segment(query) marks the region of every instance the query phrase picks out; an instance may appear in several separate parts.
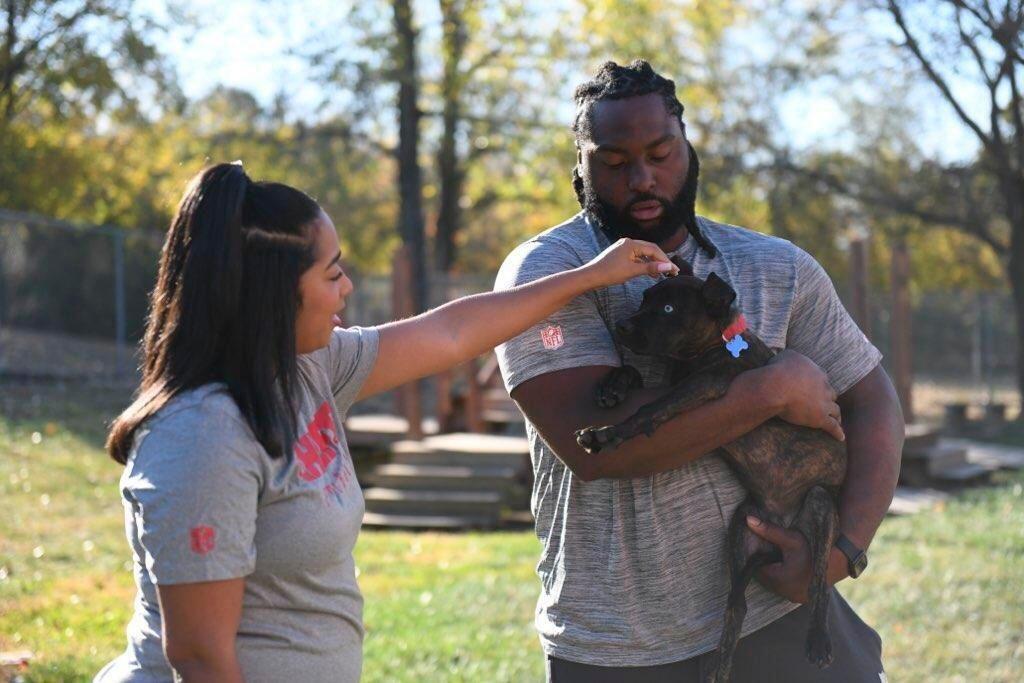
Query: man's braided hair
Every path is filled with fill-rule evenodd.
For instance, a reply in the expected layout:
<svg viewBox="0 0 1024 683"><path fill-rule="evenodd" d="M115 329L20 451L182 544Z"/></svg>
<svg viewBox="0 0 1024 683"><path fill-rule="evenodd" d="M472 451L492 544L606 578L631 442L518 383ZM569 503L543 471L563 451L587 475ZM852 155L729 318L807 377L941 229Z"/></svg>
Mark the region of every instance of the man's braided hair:
<svg viewBox="0 0 1024 683"><path fill-rule="evenodd" d="M593 105L599 101L624 99L654 94L660 95L669 114L678 118L681 130L686 134L683 119L684 105L677 99L674 81L658 74L646 60L638 59L624 67L611 60L602 64L593 78L577 86L574 92L576 112L572 127L577 144L582 140L591 138L593 130ZM572 171L572 184L580 205L584 206L584 190L583 181L578 164ZM688 221L687 228L698 244L713 255L715 250L700 233L695 220L691 226ZM691 163L698 163L691 147Z"/></svg>
<svg viewBox="0 0 1024 683"><path fill-rule="evenodd" d="M577 86L574 92L574 98L577 108L576 116L572 127L577 140L590 137L592 133L592 121L591 112L593 103L603 100L617 100L653 94L661 95L667 111L678 118L681 129L686 130L682 117L685 108L676 96L674 81L659 75L647 61L638 59L627 66L622 66L612 61L608 61L602 64L594 78Z"/></svg>

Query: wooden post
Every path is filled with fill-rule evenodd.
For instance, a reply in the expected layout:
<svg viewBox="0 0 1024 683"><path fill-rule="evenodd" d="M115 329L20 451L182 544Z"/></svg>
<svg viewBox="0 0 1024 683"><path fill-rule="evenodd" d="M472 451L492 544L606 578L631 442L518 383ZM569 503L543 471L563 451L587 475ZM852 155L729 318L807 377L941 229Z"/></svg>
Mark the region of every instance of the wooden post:
<svg viewBox="0 0 1024 683"><path fill-rule="evenodd" d="M401 319L413 315L414 307L411 289L412 279L412 267L408 246L402 246L396 250L393 263L392 284L392 307L394 319ZM422 420L422 408L418 382L410 382L400 387L396 394L396 412L404 416L407 421L409 439L423 439Z"/></svg>
<svg viewBox="0 0 1024 683"><path fill-rule="evenodd" d="M465 407L466 419L466 427L469 432L476 433L482 433L486 431L482 415L483 408L481 387L477 381L477 370L475 358L465 364L467 388Z"/></svg>
<svg viewBox="0 0 1024 683"><path fill-rule="evenodd" d="M850 243L852 296L851 301L853 317L865 335L869 338L871 337L871 324L869 312L868 291L868 243L866 238L854 238Z"/></svg>
<svg viewBox="0 0 1024 683"><path fill-rule="evenodd" d="M436 420L438 425L439 433L446 433L452 430L452 426L454 418L454 408L452 398L452 394L453 376L451 371L445 371L435 376L436 396Z"/></svg>
<svg viewBox="0 0 1024 683"><path fill-rule="evenodd" d="M912 423L914 419L912 395L913 381L913 351L910 290L909 286L911 275L910 258L905 239L901 236L895 239L892 246L891 267L892 313L890 323L890 352L896 388L906 423Z"/></svg>

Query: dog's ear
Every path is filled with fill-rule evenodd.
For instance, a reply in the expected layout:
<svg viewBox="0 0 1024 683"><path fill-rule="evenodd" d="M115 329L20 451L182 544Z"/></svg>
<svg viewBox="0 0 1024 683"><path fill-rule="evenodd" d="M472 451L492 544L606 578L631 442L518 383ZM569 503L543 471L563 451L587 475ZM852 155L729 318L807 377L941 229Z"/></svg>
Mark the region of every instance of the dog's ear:
<svg viewBox="0 0 1024 683"><path fill-rule="evenodd" d="M693 274L692 265L680 256L677 254L670 257L671 262L676 265L679 269L678 275L685 276L692 276Z"/></svg>
<svg viewBox="0 0 1024 683"><path fill-rule="evenodd" d="M702 289L702 295L706 309L710 315L717 318L726 316L736 298L736 293L728 283L718 277L716 273L710 272Z"/></svg>

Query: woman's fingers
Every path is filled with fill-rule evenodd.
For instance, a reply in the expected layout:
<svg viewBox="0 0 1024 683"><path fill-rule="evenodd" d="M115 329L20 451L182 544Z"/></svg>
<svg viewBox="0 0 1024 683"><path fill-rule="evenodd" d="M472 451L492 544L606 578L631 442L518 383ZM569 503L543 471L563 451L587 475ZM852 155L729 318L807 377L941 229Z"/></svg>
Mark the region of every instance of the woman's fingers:
<svg viewBox="0 0 1024 683"><path fill-rule="evenodd" d="M675 275L678 271L674 264L657 261L658 262L652 261L647 263L646 268L646 274L652 277L657 278L663 275Z"/></svg>
<svg viewBox="0 0 1024 683"><path fill-rule="evenodd" d="M594 272L600 272L602 281L605 285L618 284L641 275L646 275L656 278L666 275L676 275L679 269L657 245L646 241L623 238L614 243L588 264Z"/></svg>
<svg viewBox="0 0 1024 683"><path fill-rule="evenodd" d="M630 240L630 245L634 262L647 263L646 273L654 278L663 275L677 275L678 267L671 262L669 258L659 246L653 243L641 240Z"/></svg>

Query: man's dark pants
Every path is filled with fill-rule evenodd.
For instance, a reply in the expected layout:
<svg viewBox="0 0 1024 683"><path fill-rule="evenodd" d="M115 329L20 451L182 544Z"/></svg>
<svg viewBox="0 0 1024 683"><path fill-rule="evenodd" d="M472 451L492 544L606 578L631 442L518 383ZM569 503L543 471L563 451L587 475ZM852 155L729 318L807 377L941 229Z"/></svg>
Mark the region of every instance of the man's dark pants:
<svg viewBox="0 0 1024 683"><path fill-rule="evenodd" d="M877 632L861 620L834 588L830 596L829 627L833 648L834 661L829 668L819 669L807 661L803 650L810 617L810 607L804 605L763 628L741 639L738 643L730 680L734 683L885 683L881 658L882 642ZM713 653L706 653L687 660L658 666L640 667L600 667L561 660L549 656L547 660L547 683L704 683Z"/></svg>

